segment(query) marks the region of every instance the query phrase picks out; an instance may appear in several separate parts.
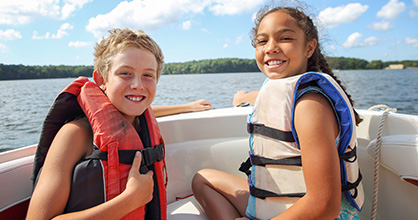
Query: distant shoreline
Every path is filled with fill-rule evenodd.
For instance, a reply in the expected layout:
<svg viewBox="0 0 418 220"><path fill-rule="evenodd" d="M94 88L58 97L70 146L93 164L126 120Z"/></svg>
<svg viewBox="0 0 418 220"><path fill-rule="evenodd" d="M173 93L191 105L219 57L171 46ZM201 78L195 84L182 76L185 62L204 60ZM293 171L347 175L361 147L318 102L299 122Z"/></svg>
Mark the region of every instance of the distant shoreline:
<svg viewBox="0 0 418 220"><path fill-rule="evenodd" d="M259 71L255 59L225 58L221 58L219 59L208 59L196 61L195 60L186 62L176 63L169 63L165 64L163 75L192 74L217 73L258 72ZM91 77L93 70L93 66L80 65L78 66L60 65L54 66L50 65L46 66L31 66L6 64L0 64L0 80L38 79L55 78L67 78L83 76ZM339 57L326 57L327 60L331 68L337 70L356 70L379 69L413 69L418 68L418 60L390 61L384 62L379 60L375 60L370 62L362 59Z"/></svg>

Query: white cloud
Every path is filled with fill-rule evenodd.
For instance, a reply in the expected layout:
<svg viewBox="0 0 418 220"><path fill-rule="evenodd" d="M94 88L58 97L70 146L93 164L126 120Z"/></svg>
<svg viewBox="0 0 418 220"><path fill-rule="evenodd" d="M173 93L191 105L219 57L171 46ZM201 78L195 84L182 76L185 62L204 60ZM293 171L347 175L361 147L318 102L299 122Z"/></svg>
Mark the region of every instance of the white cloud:
<svg viewBox="0 0 418 220"><path fill-rule="evenodd" d="M415 6L418 6L418 0L413 0Z"/></svg>
<svg viewBox="0 0 418 220"><path fill-rule="evenodd" d="M330 48L331 51L335 51L336 49L335 45L331 45Z"/></svg>
<svg viewBox="0 0 418 220"><path fill-rule="evenodd" d="M191 21L190 20L188 21L183 22L182 26L183 30L189 30L191 26Z"/></svg>
<svg viewBox="0 0 418 220"><path fill-rule="evenodd" d="M65 23L61 25L59 29L58 29L56 34L52 34L49 32L48 32L43 36L38 36L38 32L36 31L33 32L32 39L38 40L43 39L59 39L63 38L63 37L68 35L67 29L68 30L74 29L72 25L68 23Z"/></svg>
<svg viewBox="0 0 418 220"><path fill-rule="evenodd" d="M379 22L375 22L368 26L371 28L378 31L387 31L391 29L393 27L391 23L387 21L383 21Z"/></svg>
<svg viewBox="0 0 418 220"><path fill-rule="evenodd" d="M243 35L241 35L237 37L235 41L235 44L240 44L241 43L243 39Z"/></svg>
<svg viewBox="0 0 418 220"><path fill-rule="evenodd" d="M414 11L415 10L410 10L409 14L410 18L413 18L418 17L418 12Z"/></svg>
<svg viewBox="0 0 418 220"><path fill-rule="evenodd" d="M341 45L346 48L362 47L375 45L376 43L380 41L381 40L377 38L372 36L367 38L363 41L362 42L363 36L361 33L357 32L356 32L352 34L347 38L347 40Z"/></svg>
<svg viewBox="0 0 418 220"><path fill-rule="evenodd" d="M64 6L61 9L61 18L64 19L68 18L69 17L77 10L81 9L85 4L94 1L92 0L66 0L63 2L65 2Z"/></svg>
<svg viewBox="0 0 418 220"><path fill-rule="evenodd" d="M373 37L369 37L365 39L362 45L363 46L371 46L377 44L380 40L379 38L372 36Z"/></svg>
<svg viewBox="0 0 418 220"><path fill-rule="evenodd" d="M406 43L408 44L412 44L413 47L418 47L418 38L413 38L407 37L405 40Z"/></svg>
<svg viewBox="0 0 418 220"><path fill-rule="evenodd" d="M364 12L366 12L369 6L367 5L362 5L359 3L352 3L345 6L341 6L333 8L329 7L319 13L318 18L324 26L324 27L329 28L333 28L338 26L343 23L349 23L353 22L357 20L361 17Z"/></svg>
<svg viewBox="0 0 418 220"><path fill-rule="evenodd" d="M21 39L22 37L20 33L20 32L17 31L12 29L9 29L5 31L1 30L0 31L0 40L6 41L8 40L12 40Z"/></svg>
<svg viewBox="0 0 418 220"><path fill-rule="evenodd" d="M398 0L390 0L387 4L382 7L380 11L377 12L376 16L380 18L393 19L394 19L401 13L406 10L406 7L404 2L398 2Z"/></svg>
<svg viewBox="0 0 418 220"><path fill-rule="evenodd" d="M180 22L183 16L188 15L192 16L196 14L203 13L205 9L209 10L216 15L231 15L253 10L265 0L208 0L172 0L168 1L156 0L133 0L129 2L125 1L121 2L112 10L105 14L100 14L94 17L90 18L86 30L92 33L95 37L100 38L105 35L106 35L107 31L113 28L119 28L128 27L134 29L141 29L147 32L156 30L166 25Z"/></svg>
<svg viewBox="0 0 418 220"><path fill-rule="evenodd" d="M223 46L223 48L228 48L229 46L228 42L227 44L226 42Z"/></svg>
<svg viewBox="0 0 418 220"><path fill-rule="evenodd" d="M205 33L210 34L212 33L206 28L201 28L200 30Z"/></svg>
<svg viewBox="0 0 418 220"><path fill-rule="evenodd" d="M263 1L265 0L214 0L212 5L208 7L210 11L211 11L216 15L228 15L239 14L243 12L248 12L252 11L258 6L265 2Z"/></svg>
<svg viewBox="0 0 418 220"><path fill-rule="evenodd" d="M75 11L81 9L83 5L93 0L66 0L62 2L55 0L9 0L5 0L0 2L0 24L10 25L25 24L29 23L40 17L45 17L59 19L65 19L72 15Z"/></svg>
<svg viewBox="0 0 418 220"><path fill-rule="evenodd" d="M0 43L0 53L4 53L8 52L8 49L6 45Z"/></svg>
<svg viewBox="0 0 418 220"><path fill-rule="evenodd" d="M80 48L84 47L91 46L92 43L91 42L75 41L70 41L68 45L69 47Z"/></svg>
<svg viewBox="0 0 418 220"><path fill-rule="evenodd" d="M174 23L179 21L183 13L191 11L192 9L191 5L198 5L191 0L187 0L182 2L168 1L164 4L154 0L135 0L130 2L124 1L117 5L113 10L106 14L100 14L95 17L89 19L89 22L85 29L90 32L95 36L99 38L105 35L108 30L112 28L118 28L129 27L133 29L142 29L146 31L152 31L157 29L166 24Z"/></svg>

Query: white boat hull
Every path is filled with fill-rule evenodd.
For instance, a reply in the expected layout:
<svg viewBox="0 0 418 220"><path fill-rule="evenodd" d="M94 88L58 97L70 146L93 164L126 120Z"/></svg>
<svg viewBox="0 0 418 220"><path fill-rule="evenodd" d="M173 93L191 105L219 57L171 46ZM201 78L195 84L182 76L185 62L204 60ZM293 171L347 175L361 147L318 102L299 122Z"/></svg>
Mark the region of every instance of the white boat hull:
<svg viewBox="0 0 418 220"><path fill-rule="evenodd" d="M161 132L166 144L166 159L168 175L167 197L168 207L168 219L191 219L206 219L205 215L193 197L183 198L191 195L191 181L194 174L202 168L212 168L221 170L245 177L246 176L238 171L239 165L248 157L248 135L246 131L246 118L252 107L245 108L231 108L184 114L165 117L158 119ZM385 123L383 134L389 141L398 135L405 135L400 140L406 140L406 145L383 146L381 153L382 158L380 170L380 176L377 212L377 219L416 219L418 212L416 206L418 202L418 148L417 144L418 124L418 116L395 114L390 114ZM35 145L25 148L0 154L0 218L11 211L25 212L25 203L19 207L15 205L28 200L32 190L30 177L32 170L33 155L35 151ZM370 219L370 213L373 200L373 167L374 161L372 157L373 153L368 151L367 147L371 141L375 139L382 114L383 112L359 111L364 120L359 126L357 132L359 145L358 150L360 167L363 175L363 182L366 195L366 200L360 215L362 219ZM415 185L405 181L400 177L407 178L410 182L416 181Z"/></svg>

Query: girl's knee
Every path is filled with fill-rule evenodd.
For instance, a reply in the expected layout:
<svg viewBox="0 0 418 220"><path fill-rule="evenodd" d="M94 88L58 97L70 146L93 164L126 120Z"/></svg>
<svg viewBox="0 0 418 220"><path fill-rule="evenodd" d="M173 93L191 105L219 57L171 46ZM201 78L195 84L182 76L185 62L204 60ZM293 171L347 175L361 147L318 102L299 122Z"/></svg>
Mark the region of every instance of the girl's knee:
<svg viewBox="0 0 418 220"><path fill-rule="evenodd" d="M199 170L194 176L192 180L192 189L194 190L203 185L207 184L209 182L208 177L210 176L210 172L213 172L209 169L201 169L203 170Z"/></svg>

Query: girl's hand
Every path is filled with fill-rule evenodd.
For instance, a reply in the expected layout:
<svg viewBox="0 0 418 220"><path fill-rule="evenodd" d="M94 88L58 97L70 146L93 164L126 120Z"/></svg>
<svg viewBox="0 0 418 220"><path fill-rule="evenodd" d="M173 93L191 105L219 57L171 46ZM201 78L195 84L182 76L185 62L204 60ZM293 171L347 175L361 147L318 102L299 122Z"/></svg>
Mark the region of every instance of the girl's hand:
<svg viewBox="0 0 418 220"><path fill-rule="evenodd" d="M132 203L137 205L139 207L144 205L152 200L153 189L154 185L153 178L153 172L149 171L145 174L139 174L139 170L142 159L142 154L138 151L137 151L134 158L131 169L130 169L127 183L125 191L122 193L126 193L132 199Z"/></svg>
<svg viewBox="0 0 418 220"><path fill-rule="evenodd" d="M237 218L234 220L250 220L248 218L244 217L239 217L241 218Z"/></svg>
<svg viewBox="0 0 418 220"><path fill-rule="evenodd" d="M238 106L242 104L244 102L245 96L247 93L247 91L241 90L239 91L237 91L234 95L233 104L232 102L233 106Z"/></svg>

